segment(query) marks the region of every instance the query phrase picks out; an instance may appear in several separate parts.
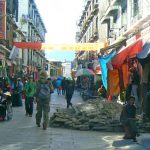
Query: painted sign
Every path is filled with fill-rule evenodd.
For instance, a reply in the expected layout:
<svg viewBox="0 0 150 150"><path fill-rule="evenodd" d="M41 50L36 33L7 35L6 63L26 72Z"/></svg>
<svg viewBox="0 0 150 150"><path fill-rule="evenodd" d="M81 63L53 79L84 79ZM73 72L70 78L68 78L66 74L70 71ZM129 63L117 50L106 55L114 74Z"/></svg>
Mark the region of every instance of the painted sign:
<svg viewBox="0 0 150 150"><path fill-rule="evenodd" d="M0 0L0 39L5 39L6 35L6 1L4 0Z"/></svg>

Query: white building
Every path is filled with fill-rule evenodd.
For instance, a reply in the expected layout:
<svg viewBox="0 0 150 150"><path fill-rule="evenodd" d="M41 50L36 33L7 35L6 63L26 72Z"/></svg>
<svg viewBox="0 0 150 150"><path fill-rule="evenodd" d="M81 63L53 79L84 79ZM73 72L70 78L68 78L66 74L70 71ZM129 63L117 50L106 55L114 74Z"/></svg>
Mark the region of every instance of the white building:
<svg viewBox="0 0 150 150"><path fill-rule="evenodd" d="M21 31L25 34L26 42L45 42L45 33L47 32L44 24L37 7L35 2L33 1L35 0L18 0L19 4L18 15L18 21L17 23ZM23 49L19 55L22 60L23 69L26 69L28 73L29 74L33 74L37 79L37 73L45 67L46 60L45 57L45 52L43 51L34 50L30 49Z"/></svg>
<svg viewBox="0 0 150 150"><path fill-rule="evenodd" d="M66 77L70 77L71 79L71 62L64 62L62 63L63 71L63 76Z"/></svg>

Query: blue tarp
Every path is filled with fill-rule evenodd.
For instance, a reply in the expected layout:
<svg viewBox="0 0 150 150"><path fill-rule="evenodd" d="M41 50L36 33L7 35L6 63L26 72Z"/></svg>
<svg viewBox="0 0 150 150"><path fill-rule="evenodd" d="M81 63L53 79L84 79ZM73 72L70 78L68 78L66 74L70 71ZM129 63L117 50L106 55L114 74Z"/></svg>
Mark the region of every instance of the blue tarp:
<svg viewBox="0 0 150 150"><path fill-rule="evenodd" d="M143 59L147 58L147 57L150 53L150 38L145 44L143 47L141 52L137 54L137 58L139 59Z"/></svg>
<svg viewBox="0 0 150 150"><path fill-rule="evenodd" d="M113 57L115 56L116 52L115 50L114 52L113 52L110 54L106 56L102 57L99 58L100 65L102 74L102 81L105 88L107 91L107 73L108 71L107 64L112 58Z"/></svg>

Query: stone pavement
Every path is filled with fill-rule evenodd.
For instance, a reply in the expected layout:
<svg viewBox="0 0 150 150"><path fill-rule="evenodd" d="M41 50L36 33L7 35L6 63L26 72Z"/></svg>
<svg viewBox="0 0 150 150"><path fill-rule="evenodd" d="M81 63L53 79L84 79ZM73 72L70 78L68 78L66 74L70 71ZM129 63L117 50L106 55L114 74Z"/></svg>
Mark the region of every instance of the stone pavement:
<svg viewBox="0 0 150 150"><path fill-rule="evenodd" d="M23 107L17 107L15 108L14 109L14 113L13 120L10 121L0 122L0 150L116 150L126 149L135 150L146 150L150 149L149 144L150 135L148 134L143 134L138 138L139 144L133 142L129 140L122 140L123 133L109 133L86 131L80 131L64 129L56 128L49 128L46 130L42 130L42 128L40 128L36 127L35 122L35 117L27 117L25 116L25 112ZM57 108L62 107L66 107L66 102L64 98L64 96L58 96L54 93L52 96L51 107L51 115ZM72 100L73 104L77 103L81 103L82 101L78 93L75 93L73 98ZM34 116L36 111L34 107Z"/></svg>

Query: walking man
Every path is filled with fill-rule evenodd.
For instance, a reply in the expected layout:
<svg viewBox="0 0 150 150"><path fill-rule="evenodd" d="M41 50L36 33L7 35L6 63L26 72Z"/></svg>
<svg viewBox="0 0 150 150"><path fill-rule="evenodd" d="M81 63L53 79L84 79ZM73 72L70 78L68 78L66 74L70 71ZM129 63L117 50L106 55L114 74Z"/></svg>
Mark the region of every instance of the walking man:
<svg viewBox="0 0 150 150"><path fill-rule="evenodd" d="M36 96L37 106L36 123L39 128L40 126L41 120L42 118L42 114L43 116L43 130L46 130L48 126L49 122L49 117L50 105L51 91L54 91L53 86L50 80L48 82L47 78L47 74L46 71L41 71L40 76L40 78L38 82L37 81L36 92Z"/></svg>
<svg viewBox="0 0 150 150"><path fill-rule="evenodd" d="M67 103L67 107L68 109L70 105L72 108L72 105L71 100L74 92L74 88L75 86L73 81L71 80L67 80L66 83L66 99Z"/></svg>
<svg viewBox="0 0 150 150"><path fill-rule="evenodd" d="M26 116L32 117L33 111L33 106L34 96L36 91L36 87L34 82L33 81L33 77L29 77L29 79L27 83L26 83L24 88L25 100L25 104Z"/></svg>

